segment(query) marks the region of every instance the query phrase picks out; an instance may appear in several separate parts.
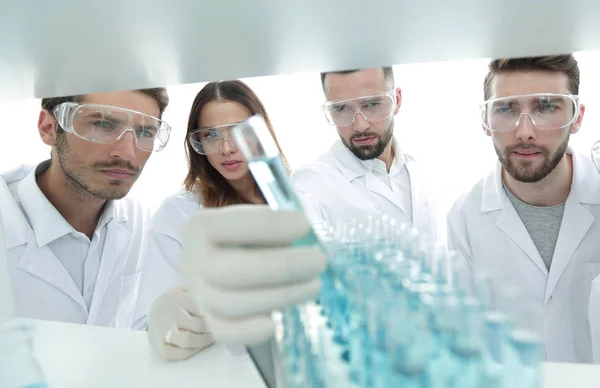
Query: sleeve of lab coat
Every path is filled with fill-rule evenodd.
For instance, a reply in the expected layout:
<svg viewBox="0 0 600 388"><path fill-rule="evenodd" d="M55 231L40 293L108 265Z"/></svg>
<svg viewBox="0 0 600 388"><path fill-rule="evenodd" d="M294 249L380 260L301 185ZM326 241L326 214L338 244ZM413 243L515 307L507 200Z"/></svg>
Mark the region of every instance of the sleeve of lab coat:
<svg viewBox="0 0 600 388"><path fill-rule="evenodd" d="M589 308L589 319L591 338L592 351L593 359L593 363L600 364L600 275L592 281L591 291L588 308Z"/></svg>
<svg viewBox="0 0 600 388"><path fill-rule="evenodd" d="M154 215L149 231L144 263L142 269L142 275L140 289L136 305L133 328L139 330L146 330L146 322L147 312L152 301L168 289L180 285L180 277L177 268L177 264L181 247L179 232L184 223L191 215L178 205L176 198L170 197L161 204Z"/></svg>
<svg viewBox="0 0 600 388"><path fill-rule="evenodd" d="M321 202L319 199L319 193L324 189L320 177L315 174L307 172L299 172L293 174L291 178L294 188L303 208L304 212L311 223L322 222L326 221L326 215Z"/></svg>

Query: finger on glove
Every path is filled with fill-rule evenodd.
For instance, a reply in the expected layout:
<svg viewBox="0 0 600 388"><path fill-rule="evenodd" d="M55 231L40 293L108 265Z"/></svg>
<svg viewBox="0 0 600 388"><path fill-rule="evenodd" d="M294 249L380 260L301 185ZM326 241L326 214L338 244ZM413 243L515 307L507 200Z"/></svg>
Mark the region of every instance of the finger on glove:
<svg viewBox="0 0 600 388"><path fill-rule="evenodd" d="M203 334L194 333L189 331L176 328L173 328L166 333L165 340L166 344L175 346L180 348L187 349L202 349L214 343L214 340L211 334L207 333Z"/></svg>
<svg viewBox="0 0 600 388"><path fill-rule="evenodd" d="M320 279L314 279L304 283L281 287L257 289L233 290L213 287L201 281L197 282L194 289L190 289L190 293L194 296L203 300L205 307L208 311L205 315L205 320L208 314L226 317L240 317L251 316L262 313L266 314L270 314L273 310L277 310L311 300L313 300L319 295L320 289Z"/></svg>
<svg viewBox="0 0 600 388"><path fill-rule="evenodd" d="M244 345L249 346L263 343L271 339L274 335L274 327L273 320L270 314L264 314L249 317L229 319L215 316L206 316L207 323L212 330L212 333L216 341L232 346L239 345Z"/></svg>
<svg viewBox="0 0 600 388"><path fill-rule="evenodd" d="M185 289L180 288L174 290L172 295L173 299L171 303L181 308L192 316L198 317L202 315L195 304L193 300Z"/></svg>
<svg viewBox="0 0 600 388"><path fill-rule="evenodd" d="M234 245L269 246L286 245L307 235L310 230L310 225L303 213L292 211L273 211L265 205L234 205L228 207L213 209L205 209L190 218L183 227L181 232L182 242L182 248L191 247L195 248L198 244L207 243L211 245Z"/></svg>
<svg viewBox="0 0 600 388"><path fill-rule="evenodd" d="M221 249L217 252L208 251L206 255L213 255L218 254L218 260L196 260L197 266L185 266L191 273L202 274L207 281L215 285L227 288L251 288L287 285L305 282L316 277L325 270L326 262L324 254L315 246L309 246L290 248L275 248L255 250L250 249L232 248Z"/></svg>

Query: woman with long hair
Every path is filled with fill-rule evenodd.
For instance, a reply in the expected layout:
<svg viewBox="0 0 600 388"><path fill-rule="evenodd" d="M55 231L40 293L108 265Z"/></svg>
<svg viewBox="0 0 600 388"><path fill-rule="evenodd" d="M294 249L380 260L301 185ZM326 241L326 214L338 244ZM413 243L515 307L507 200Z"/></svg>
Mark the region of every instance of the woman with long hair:
<svg viewBox="0 0 600 388"><path fill-rule="evenodd" d="M199 313L184 289L180 287L180 279L177 266L181 245L179 233L185 222L193 215L204 208L222 207L239 204L265 204L265 200L251 174L246 161L232 137L231 131L232 127L256 114L263 116L272 135L276 139L271 123L262 102L246 84L238 80L208 83L196 96L189 115L185 146L189 169L184 182L184 190L166 199L155 213L149 234L139 299L137 303L135 328L142 329L147 327L150 343L159 356L168 360L186 359L211 344L212 340Z"/></svg>

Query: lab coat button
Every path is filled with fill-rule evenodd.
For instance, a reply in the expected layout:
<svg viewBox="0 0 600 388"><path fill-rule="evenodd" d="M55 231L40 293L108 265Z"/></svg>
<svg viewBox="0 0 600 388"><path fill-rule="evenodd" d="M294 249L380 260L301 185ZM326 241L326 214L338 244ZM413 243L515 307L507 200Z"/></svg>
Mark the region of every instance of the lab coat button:
<svg viewBox="0 0 600 388"><path fill-rule="evenodd" d="M553 296L551 294L549 297L549 300L552 300Z"/></svg>

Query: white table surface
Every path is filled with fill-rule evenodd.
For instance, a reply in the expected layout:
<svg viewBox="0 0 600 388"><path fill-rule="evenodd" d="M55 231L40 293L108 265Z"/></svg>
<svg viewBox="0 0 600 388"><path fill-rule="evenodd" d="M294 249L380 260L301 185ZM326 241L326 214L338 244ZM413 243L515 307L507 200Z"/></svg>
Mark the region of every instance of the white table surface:
<svg viewBox="0 0 600 388"><path fill-rule="evenodd" d="M600 365L580 364L552 363L546 363L544 366L544 388L600 388Z"/></svg>
<svg viewBox="0 0 600 388"><path fill-rule="evenodd" d="M134 387L155 388L173 387L182 388L226 388L230 387L259 388L266 387L253 363L248 356L237 358L229 354L222 345L217 344L203 351L190 359L179 362L164 362L158 359L151 350L145 332L141 332L53 322L35 321L36 333L34 340L35 352L47 378L51 388L130 388Z"/></svg>
<svg viewBox="0 0 600 388"><path fill-rule="evenodd" d="M35 321L36 326L35 347L36 354L49 381L51 388L90 388L171 387L186 388L211 387L226 388L231 387L266 388L256 368L248 357L236 358L230 355L222 345L216 345L185 361L179 362L162 362L153 354L147 341L145 332L141 332L53 322ZM545 363L544 368L544 388L600 388L600 365Z"/></svg>

